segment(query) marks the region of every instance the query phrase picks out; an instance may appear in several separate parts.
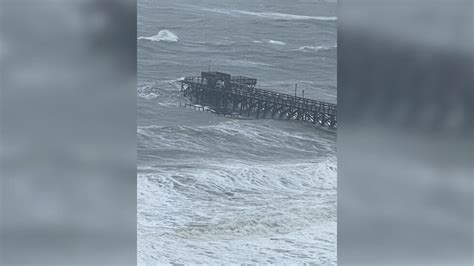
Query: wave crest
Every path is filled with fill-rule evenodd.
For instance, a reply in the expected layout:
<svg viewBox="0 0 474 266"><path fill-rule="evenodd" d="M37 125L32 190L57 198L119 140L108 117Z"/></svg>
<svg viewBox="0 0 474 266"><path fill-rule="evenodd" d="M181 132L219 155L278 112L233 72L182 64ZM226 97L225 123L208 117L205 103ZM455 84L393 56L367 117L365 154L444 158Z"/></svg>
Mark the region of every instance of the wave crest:
<svg viewBox="0 0 474 266"><path fill-rule="evenodd" d="M338 47L336 46L338 45L326 46L322 45L320 46L302 46L298 48L298 50L303 51L325 51L330 50Z"/></svg>
<svg viewBox="0 0 474 266"><path fill-rule="evenodd" d="M248 15L256 16L269 19L290 20L314 20L329 21L333 21L337 20L337 17L333 16L312 16L298 15L282 13L274 12L255 12L236 10L231 10L237 13Z"/></svg>
<svg viewBox="0 0 474 266"><path fill-rule="evenodd" d="M216 8L214 9L204 8L201 10L212 12L224 14L234 16L243 15L256 16L262 18L268 19L283 20L307 20L330 21L336 21L338 17L334 16L315 16L297 15L284 13L272 12L256 12L240 10L232 10L220 9Z"/></svg>
<svg viewBox="0 0 474 266"><path fill-rule="evenodd" d="M281 45L286 45L286 43L282 41L272 40L268 40L268 43L272 44Z"/></svg>
<svg viewBox="0 0 474 266"><path fill-rule="evenodd" d="M158 34L150 37L144 37L142 36L137 39L142 39L147 40L159 42L159 41L170 42L178 42L179 40L178 36L172 32L168 30L160 30Z"/></svg>

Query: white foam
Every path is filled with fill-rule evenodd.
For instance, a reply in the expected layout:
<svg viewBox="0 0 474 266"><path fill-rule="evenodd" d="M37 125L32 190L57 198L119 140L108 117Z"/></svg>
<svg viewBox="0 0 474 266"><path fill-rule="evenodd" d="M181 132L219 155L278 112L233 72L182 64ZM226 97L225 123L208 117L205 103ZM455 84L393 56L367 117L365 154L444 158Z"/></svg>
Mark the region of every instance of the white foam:
<svg viewBox="0 0 474 266"><path fill-rule="evenodd" d="M255 16L262 18L269 19L292 20L309 20L330 21L336 21L338 17L334 16L314 16L298 15L282 13L274 12L254 12L250 11L238 10L214 9L204 8L201 10L212 12L224 14L234 16L242 15Z"/></svg>
<svg viewBox="0 0 474 266"><path fill-rule="evenodd" d="M295 20L318 20L329 21L333 21L337 20L337 17L333 16L312 16L298 15L282 13L272 12L255 12L236 10L231 10L234 12L243 14L248 15L256 16L269 19L274 19Z"/></svg>
<svg viewBox="0 0 474 266"><path fill-rule="evenodd" d="M281 45L286 45L286 43L281 41L273 40L268 40L268 43L272 44Z"/></svg>
<svg viewBox="0 0 474 266"><path fill-rule="evenodd" d="M147 40L159 42L159 41L170 42L178 42L179 40L178 36L172 32L168 30L161 30L158 34L150 37L144 37L142 36L137 39L142 39Z"/></svg>
<svg viewBox="0 0 474 266"><path fill-rule="evenodd" d="M151 160L141 164L138 169L137 200L138 209L137 226L137 250L140 264L163 264L175 261L185 264L196 264L203 262L210 264L243 262L264 263L269 261L258 258L272 258L276 261L290 264L307 260L315 261L322 265L335 265L336 241L337 160L334 153L318 155L318 150L310 147L314 145L325 146L312 132L297 132L250 121L227 120L218 124L194 125L155 125L138 127L139 142L152 144L154 150L179 154L180 160L156 153ZM284 149L285 160L260 158L260 151L268 151L277 156L277 149ZM291 252L280 252L298 246L298 254L303 254L297 261ZM294 152L304 156L286 156L290 144ZM243 150L249 157L243 157L234 150Z"/></svg>
<svg viewBox="0 0 474 266"><path fill-rule="evenodd" d="M315 51L326 50L330 50L334 48L337 48L337 45L327 46L321 45L319 46L302 46L298 48L298 50L305 51L311 50Z"/></svg>

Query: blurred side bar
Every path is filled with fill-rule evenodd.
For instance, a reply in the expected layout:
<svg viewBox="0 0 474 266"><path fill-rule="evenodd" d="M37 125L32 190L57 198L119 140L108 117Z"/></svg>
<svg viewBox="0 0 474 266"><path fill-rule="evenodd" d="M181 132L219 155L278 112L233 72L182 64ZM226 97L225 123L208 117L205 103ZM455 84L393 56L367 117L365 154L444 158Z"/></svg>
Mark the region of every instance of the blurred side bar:
<svg viewBox="0 0 474 266"><path fill-rule="evenodd" d="M0 107L0 160L1 166L0 183L0 265L134 265L136 261L136 43L136 2L132 0L105 1L85 0L68 1L2 0L0 4L0 60L1 64Z"/></svg>
<svg viewBox="0 0 474 266"><path fill-rule="evenodd" d="M474 81L473 2L460 0L448 1L363 0L357 1L342 1L338 1L338 101L339 105L338 144L338 265L473 265L474 235L473 225L474 181L473 167L474 123Z"/></svg>

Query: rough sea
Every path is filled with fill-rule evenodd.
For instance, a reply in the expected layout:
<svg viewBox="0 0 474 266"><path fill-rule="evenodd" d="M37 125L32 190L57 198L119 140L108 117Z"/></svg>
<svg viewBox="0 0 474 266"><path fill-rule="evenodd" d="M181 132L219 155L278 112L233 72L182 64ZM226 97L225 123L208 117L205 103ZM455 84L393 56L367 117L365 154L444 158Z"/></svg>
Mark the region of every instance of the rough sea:
<svg viewBox="0 0 474 266"><path fill-rule="evenodd" d="M138 265L187 264L295 264L336 265L337 222L336 218L337 188L336 132L296 121L261 119L242 120L215 116L211 113L179 108L180 103L188 102L180 93L178 80L183 77L199 75L201 71L211 70L257 78L257 87L292 94L297 82L299 96L304 89L306 97L336 103L337 85L336 2L309 0L238 0L138 0L138 74L137 97L138 185Z"/></svg>

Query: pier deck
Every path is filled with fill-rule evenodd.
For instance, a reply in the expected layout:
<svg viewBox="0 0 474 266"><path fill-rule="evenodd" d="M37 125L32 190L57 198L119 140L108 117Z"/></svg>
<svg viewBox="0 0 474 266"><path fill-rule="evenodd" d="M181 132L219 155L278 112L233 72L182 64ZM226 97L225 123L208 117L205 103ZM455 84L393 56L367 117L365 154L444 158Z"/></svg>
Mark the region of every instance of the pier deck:
<svg viewBox="0 0 474 266"><path fill-rule="evenodd" d="M257 118L290 119L305 121L322 126L333 128L337 128L337 105L321 101L256 88L257 79L239 76L235 77L225 73L219 72L202 72L201 77L187 77L181 81L181 90L184 97L189 97L192 103L210 107L218 114L230 115L253 116Z"/></svg>

